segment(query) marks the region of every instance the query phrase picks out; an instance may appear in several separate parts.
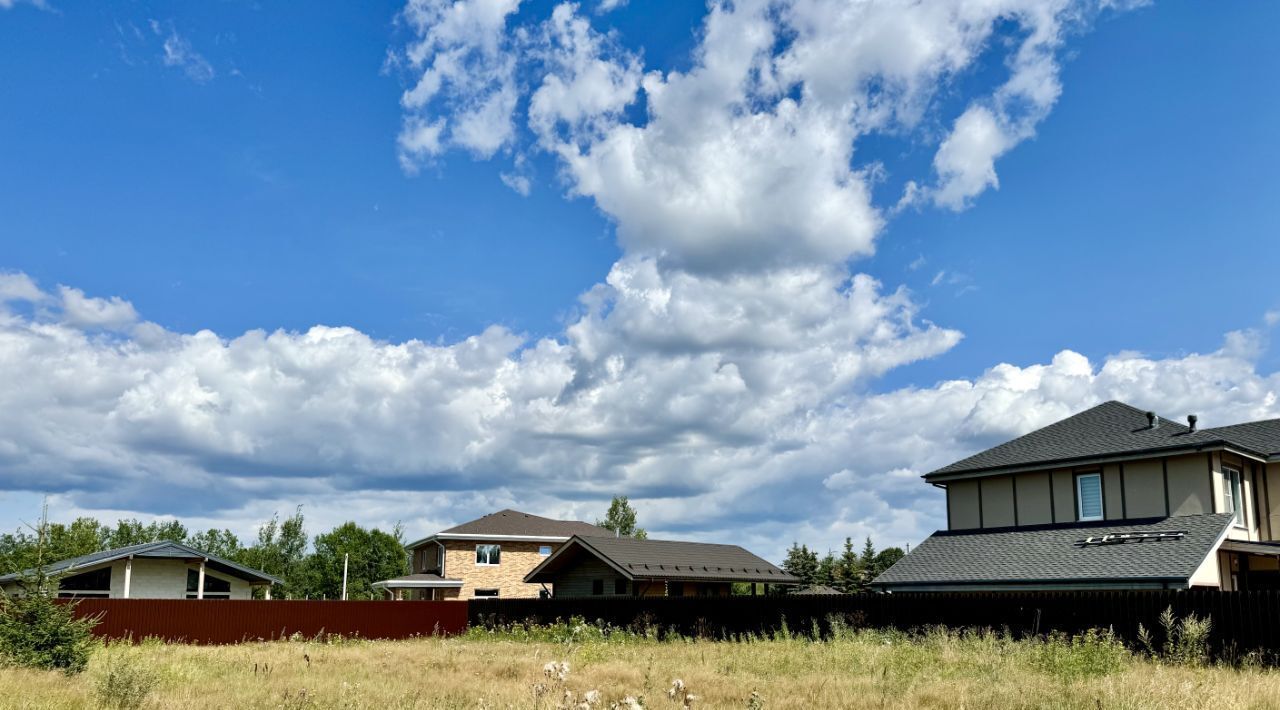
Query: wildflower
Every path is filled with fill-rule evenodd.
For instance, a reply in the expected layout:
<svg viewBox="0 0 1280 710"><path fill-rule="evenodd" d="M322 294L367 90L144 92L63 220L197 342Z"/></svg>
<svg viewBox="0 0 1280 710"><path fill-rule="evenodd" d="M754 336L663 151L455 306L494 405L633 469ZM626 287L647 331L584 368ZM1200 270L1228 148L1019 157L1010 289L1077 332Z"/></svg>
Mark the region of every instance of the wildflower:
<svg viewBox="0 0 1280 710"><path fill-rule="evenodd" d="M571 668L567 662L556 662L552 661L544 665L543 670L544 675L548 678L554 679L563 682L567 677Z"/></svg>
<svg viewBox="0 0 1280 710"><path fill-rule="evenodd" d="M610 710L644 710L644 704L635 697L631 696L626 696L622 700L612 704Z"/></svg>

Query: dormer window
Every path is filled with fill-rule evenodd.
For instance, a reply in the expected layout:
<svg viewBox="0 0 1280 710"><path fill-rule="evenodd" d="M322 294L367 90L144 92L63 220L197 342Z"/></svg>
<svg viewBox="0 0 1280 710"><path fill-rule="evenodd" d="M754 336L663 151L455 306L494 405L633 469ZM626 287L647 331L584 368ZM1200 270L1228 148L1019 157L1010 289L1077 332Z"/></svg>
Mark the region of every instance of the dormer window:
<svg viewBox="0 0 1280 710"><path fill-rule="evenodd" d="M1103 519L1103 503L1101 479L1101 473L1077 474L1076 481L1077 517L1079 521L1095 521Z"/></svg>

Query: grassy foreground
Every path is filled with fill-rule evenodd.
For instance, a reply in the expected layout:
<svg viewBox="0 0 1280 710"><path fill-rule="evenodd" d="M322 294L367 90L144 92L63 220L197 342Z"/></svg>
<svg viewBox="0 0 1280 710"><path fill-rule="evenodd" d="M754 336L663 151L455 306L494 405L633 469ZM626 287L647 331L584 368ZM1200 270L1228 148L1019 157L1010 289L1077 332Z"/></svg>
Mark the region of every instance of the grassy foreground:
<svg viewBox="0 0 1280 710"><path fill-rule="evenodd" d="M1165 664L1136 655L1104 636L1049 642L1014 641L994 635L936 632L911 636L859 630L822 643L790 638L733 642L695 641L658 642L641 638L545 638L477 633L465 638L398 641L283 642L207 647L150 643L97 649L87 672L78 675L0 667L0 708L136 707L169 708L534 708L686 707L684 700L668 696L674 679L682 679L694 708L1268 708L1280 705L1280 672L1266 669ZM620 705L627 695L640 704ZM594 689L593 703L580 705Z"/></svg>

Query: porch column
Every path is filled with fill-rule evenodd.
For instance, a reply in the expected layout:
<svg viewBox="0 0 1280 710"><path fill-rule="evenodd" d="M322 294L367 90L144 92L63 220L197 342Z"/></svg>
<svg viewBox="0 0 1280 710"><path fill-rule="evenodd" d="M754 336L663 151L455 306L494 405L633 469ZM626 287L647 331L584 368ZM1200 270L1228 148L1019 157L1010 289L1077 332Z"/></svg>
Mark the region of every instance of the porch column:
<svg viewBox="0 0 1280 710"><path fill-rule="evenodd" d="M271 585L269 584L265 587L264 594L264 600L271 600Z"/></svg>
<svg viewBox="0 0 1280 710"><path fill-rule="evenodd" d="M206 561L202 559L199 567L197 588L196 595L197 600L202 600L204 597L205 575L206 569Z"/></svg>
<svg viewBox="0 0 1280 710"><path fill-rule="evenodd" d="M123 593L122 597L126 599L130 598L131 586L131 577L133 556L129 556L126 560L124 574Z"/></svg>

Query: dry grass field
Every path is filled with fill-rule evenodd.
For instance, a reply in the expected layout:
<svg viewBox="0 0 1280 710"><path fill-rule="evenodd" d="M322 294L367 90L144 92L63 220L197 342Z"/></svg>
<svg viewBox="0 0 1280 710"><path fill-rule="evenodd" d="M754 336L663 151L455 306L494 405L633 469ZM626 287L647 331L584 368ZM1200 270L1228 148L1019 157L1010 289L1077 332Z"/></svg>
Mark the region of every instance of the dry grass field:
<svg viewBox="0 0 1280 710"><path fill-rule="evenodd" d="M9 668L0 670L0 708L150 707L157 708L519 708L595 707L696 708L1238 708L1280 708L1280 672L1266 669L1164 664L1137 656L1105 637L1053 643L1011 641L997 636L938 632L915 637L863 631L825 642L785 639L732 642L692 641L660 642L638 639L539 640L505 635L371 642L282 642L216 647L152 644L99 648L86 672L77 676ZM668 695L675 678L683 681L691 700ZM568 663L563 680L547 664Z"/></svg>

